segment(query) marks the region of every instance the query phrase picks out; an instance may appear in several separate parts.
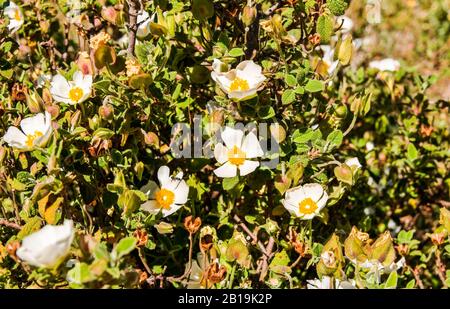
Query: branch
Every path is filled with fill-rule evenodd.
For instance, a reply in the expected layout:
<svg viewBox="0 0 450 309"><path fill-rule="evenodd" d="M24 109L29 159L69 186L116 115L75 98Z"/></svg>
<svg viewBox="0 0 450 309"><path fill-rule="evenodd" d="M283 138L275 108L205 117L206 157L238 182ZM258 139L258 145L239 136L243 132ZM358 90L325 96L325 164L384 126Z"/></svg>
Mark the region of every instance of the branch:
<svg viewBox="0 0 450 309"><path fill-rule="evenodd" d="M128 25L129 33L129 43L128 48L127 50L129 55L133 55L133 57L135 53L136 35L137 29L138 27L137 22L138 8L139 4L138 0L127 0L127 1L129 8L129 27Z"/></svg>
<svg viewBox="0 0 450 309"><path fill-rule="evenodd" d="M10 222L6 219L0 218L0 225L2 225L19 230L23 229L22 228L20 225L12 222Z"/></svg>
<svg viewBox="0 0 450 309"><path fill-rule="evenodd" d="M267 252L265 247L261 241L259 241L257 237L246 225L236 214L233 218L239 226L252 238L252 242L255 244L257 244L261 252L267 257L268 257L271 255L267 254Z"/></svg>
<svg viewBox="0 0 450 309"><path fill-rule="evenodd" d="M273 247L275 242L273 237L270 237L268 244L266 248L266 255L263 257L262 268L259 280L261 281L259 282L263 282L267 274L268 268L268 260L269 258L272 254Z"/></svg>

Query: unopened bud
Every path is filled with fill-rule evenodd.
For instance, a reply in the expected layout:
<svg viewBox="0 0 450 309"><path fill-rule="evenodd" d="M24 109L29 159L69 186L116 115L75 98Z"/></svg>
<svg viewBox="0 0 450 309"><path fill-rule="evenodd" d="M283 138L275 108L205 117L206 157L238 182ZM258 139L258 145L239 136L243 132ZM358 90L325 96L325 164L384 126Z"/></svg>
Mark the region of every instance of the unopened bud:
<svg viewBox="0 0 450 309"><path fill-rule="evenodd" d="M249 26L255 21L257 15L257 11L256 8L249 6L245 6L242 13L242 21L244 24L244 25L248 27Z"/></svg>
<svg viewBox="0 0 450 309"><path fill-rule="evenodd" d="M164 222L160 222L159 224L155 225L155 227L157 230L159 234L171 234L173 231L173 226L171 224Z"/></svg>
<svg viewBox="0 0 450 309"><path fill-rule="evenodd" d="M26 93L26 95L27 105L31 113L37 113L41 112L43 104L43 102L39 95L34 91L33 90L30 94Z"/></svg>
<svg viewBox="0 0 450 309"><path fill-rule="evenodd" d="M385 266L387 266L394 262L396 256L395 249L393 245L393 241L389 231L385 231L373 244L371 247L371 254L370 259L373 260L373 259L377 260Z"/></svg>
<svg viewBox="0 0 450 309"><path fill-rule="evenodd" d="M105 120L112 120L114 117L114 108L111 104L107 103L106 103L99 107L99 108L98 112L101 118Z"/></svg>

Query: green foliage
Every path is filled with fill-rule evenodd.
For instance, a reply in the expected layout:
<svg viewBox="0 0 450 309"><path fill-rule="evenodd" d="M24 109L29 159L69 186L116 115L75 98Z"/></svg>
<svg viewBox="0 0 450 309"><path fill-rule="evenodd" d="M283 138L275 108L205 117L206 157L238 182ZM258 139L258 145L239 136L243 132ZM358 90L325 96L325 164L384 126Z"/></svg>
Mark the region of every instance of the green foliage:
<svg viewBox="0 0 450 309"><path fill-rule="evenodd" d="M83 1L77 17L66 0L48 3L42 1L18 1L26 21L14 33L7 27L10 18L2 11L0 27L0 253L0 288L68 287L73 288L152 288L156 287L253 288L306 288L311 280L331 277L335 284L346 283L359 288L438 288L450 286L449 132L448 68L428 74L433 68L447 65L449 23L444 1L425 1L401 12L402 1L390 1L383 9L383 22L375 26L363 18L364 3L339 0L319 1L244 1L206 0L142 1L149 18L139 24L135 48L127 43L134 37L126 1ZM268 124L269 132L260 138L262 143L276 140L280 149L267 151L262 158L245 158L259 163L255 170L243 176L241 161L236 176L221 178L215 173L221 164L212 156L181 158L170 148L181 133L175 129L177 122L200 128L199 136L188 136L181 144L212 141L220 126L235 124ZM35 267L16 254L19 247L25 245L24 239L48 225L62 225L66 219L74 223L73 241L53 268ZM78 70L93 78L90 94L80 102L68 104L52 93L51 77L61 73L71 87ZM12 142L5 138L10 127L21 128L21 121L46 111L51 115L51 130L46 143L37 144L44 132L38 130ZM246 60L254 61L252 74L261 69L261 81L242 98L231 97L231 86L244 89L255 84L233 69ZM399 68L382 71L368 65L376 56L402 57ZM358 25L346 34L341 31L335 17L347 13ZM412 44L395 44L395 49L379 47L413 35L416 48L407 52L398 49ZM183 188L182 179L189 189L186 198L170 201L172 197L165 189ZM419 9L422 27L405 27L416 13ZM171 181L164 178L162 166L170 166ZM304 198L289 206L287 200L291 195ZM72 89L71 97L80 97L80 89ZM296 214L301 211L313 215L309 219ZM31 149L19 149L19 143L32 145ZM234 79L221 85L218 81L226 77ZM329 43L330 53L318 48ZM192 154L203 146L194 145ZM312 194L307 187L316 185Z"/></svg>

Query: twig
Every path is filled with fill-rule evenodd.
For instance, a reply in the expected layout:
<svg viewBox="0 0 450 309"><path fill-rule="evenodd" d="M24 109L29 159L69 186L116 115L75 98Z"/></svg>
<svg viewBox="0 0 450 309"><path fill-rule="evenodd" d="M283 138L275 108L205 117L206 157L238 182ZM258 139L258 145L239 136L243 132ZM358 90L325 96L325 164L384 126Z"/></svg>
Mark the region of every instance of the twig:
<svg viewBox="0 0 450 309"><path fill-rule="evenodd" d="M421 279L420 280L419 272L417 268L413 269L408 265L409 266L407 266L413 275L417 284L418 285L420 289L424 289L425 288Z"/></svg>
<svg viewBox="0 0 450 309"><path fill-rule="evenodd" d="M447 281L445 273L446 273L446 268L444 264L442 263L440 250L438 248L435 253L435 260L436 270L439 277L445 288L448 288L446 281Z"/></svg>
<svg viewBox="0 0 450 309"><path fill-rule="evenodd" d="M22 228L20 225L13 222L10 222L6 219L0 218L0 225L2 225L19 230L23 229Z"/></svg>
<svg viewBox="0 0 450 309"><path fill-rule="evenodd" d="M146 261L146 260L141 248L138 248L138 253L141 261L144 266L144 267L149 275L152 276L153 276L153 273Z"/></svg>
<svg viewBox="0 0 450 309"><path fill-rule="evenodd" d="M300 254L299 257L288 267L292 269L301 261L302 257Z"/></svg>
<svg viewBox="0 0 450 309"><path fill-rule="evenodd" d="M251 237L254 244L257 244L261 252L267 257L269 256L267 253L265 246L263 245L261 241L259 241L257 237L246 225L236 214L233 218L237 224Z"/></svg>
<svg viewBox="0 0 450 309"><path fill-rule="evenodd" d="M129 23L128 27L129 31L129 43L128 48L127 50L129 55L133 55L135 54L136 34L138 26L137 23L138 8L137 10L138 4L139 4L137 0L128 0L129 12Z"/></svg>
<svg viewBox="0 0 450 309"><path fill-rule="evenodd" d="M273 247L275 242L273 237L270 237L268 244L266 248L266 254L263 258L262 264L262 268L259 280L261 281L259 282L263 282L267 274L268 268L268 260L272 253Z"/></svg>

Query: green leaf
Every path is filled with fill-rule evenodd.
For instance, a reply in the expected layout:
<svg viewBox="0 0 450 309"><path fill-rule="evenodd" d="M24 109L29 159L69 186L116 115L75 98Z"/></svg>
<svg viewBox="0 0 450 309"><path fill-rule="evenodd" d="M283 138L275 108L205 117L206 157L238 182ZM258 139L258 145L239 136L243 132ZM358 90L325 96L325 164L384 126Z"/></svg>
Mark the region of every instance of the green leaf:
<svg viewBox="0 0 450 309"><path fill-rule="evenodd" d="M114 249L113 250L112 254L111 254L114 260L118 260L122 257L128 254L135 249L137 241L136 238L132 237L128 237L121 239Z"/></svg>
<svg viewBox="0 0 450 309"><path fill-rule="evenodd" d="M308 80L307 84L305 85L305 89L306 91L311 93L323 91L324 89L324 85L322 81L316 80Z"/></svg>
<svg viewBox="0 0 450 309"><path fill-rule="evenodd" d="M290 89L286 90L285 90L282 96L282 104L285 105L290 104L295 100L296 96L296 94L294 90Z"/></svg>
<svg viewBox="0 0 450 309"><path fill-rule="evenodd" d="M329 134L326 141L329 145L328 150L339 147L341 144L343 140L343 135L342 131L338 130L335 130Z"/></svg>
<svg viewBox="0 0 450 309"><path fill-rule="evenodd" d="M388 289L395 289L397 286L398 276L396 271L392 272L391 272L385 284L385 288Z"/></svg>
<svg viewBox="0 0 450 309"><path fill-rule="evenodd" d="M228 55L232 57L239 57L245 55L245 54L242 48L234 48L229 51Z"/></svg>
<svg viewBox="0 0 450 309"><path fill-rule="evenodd" d="M413 143L409 143L407 147L407 158L411 161L413 161L418 158L419 154L417 149L416 148Z"/></svg>
<svg viewBox="0 0 450 309"><path fill-rule="evenodd" d="M27 220L27 223L25 224L17 235L18 240L22 240L25 237L40 229L42 222L42 220L37 216L36 216Z"/></svg>
<svg viewBox="0 0 450 309"><path fill-rule="evenodd" d="M331 37L333 33L333 29L334 25L333 24L333 20L330 16L326 15L322 15L318 17L316 29L320 36L322 45L323 44L325 44L329 42Z"/></svg>
<svg viewBox="0 0 450 309"><path fill-rule="evenodd" d="M233 189L239 182L239 177L237 176L234 177L226 178L223 179L222 184L224 190L228 191Z"/></svg>
<svg viewBox="0 0 450 309"><path fill-rule="evenodd" d="M72 283L82 284L94 280L93 276L90 272L89 267L86 263L77 263L67 274L67 280Z"/></svg>
<svg viewBox="0 0 450 309"><path fill-rule="evenodd" d="M116 54L114 49L113 48L106 45L102 45L97 48L97 49L94 54L94 59L95 65L99 70L107 65L111 65L115 63L116 59Z"/></svg>
<svg viewBox="0 0 450 309"><path fill-rule="evenodd" d="M297 80L294 76L290 74L286 74L285 77L285 82L287 86L291 87L295 87L297 84Z"/></svg>

